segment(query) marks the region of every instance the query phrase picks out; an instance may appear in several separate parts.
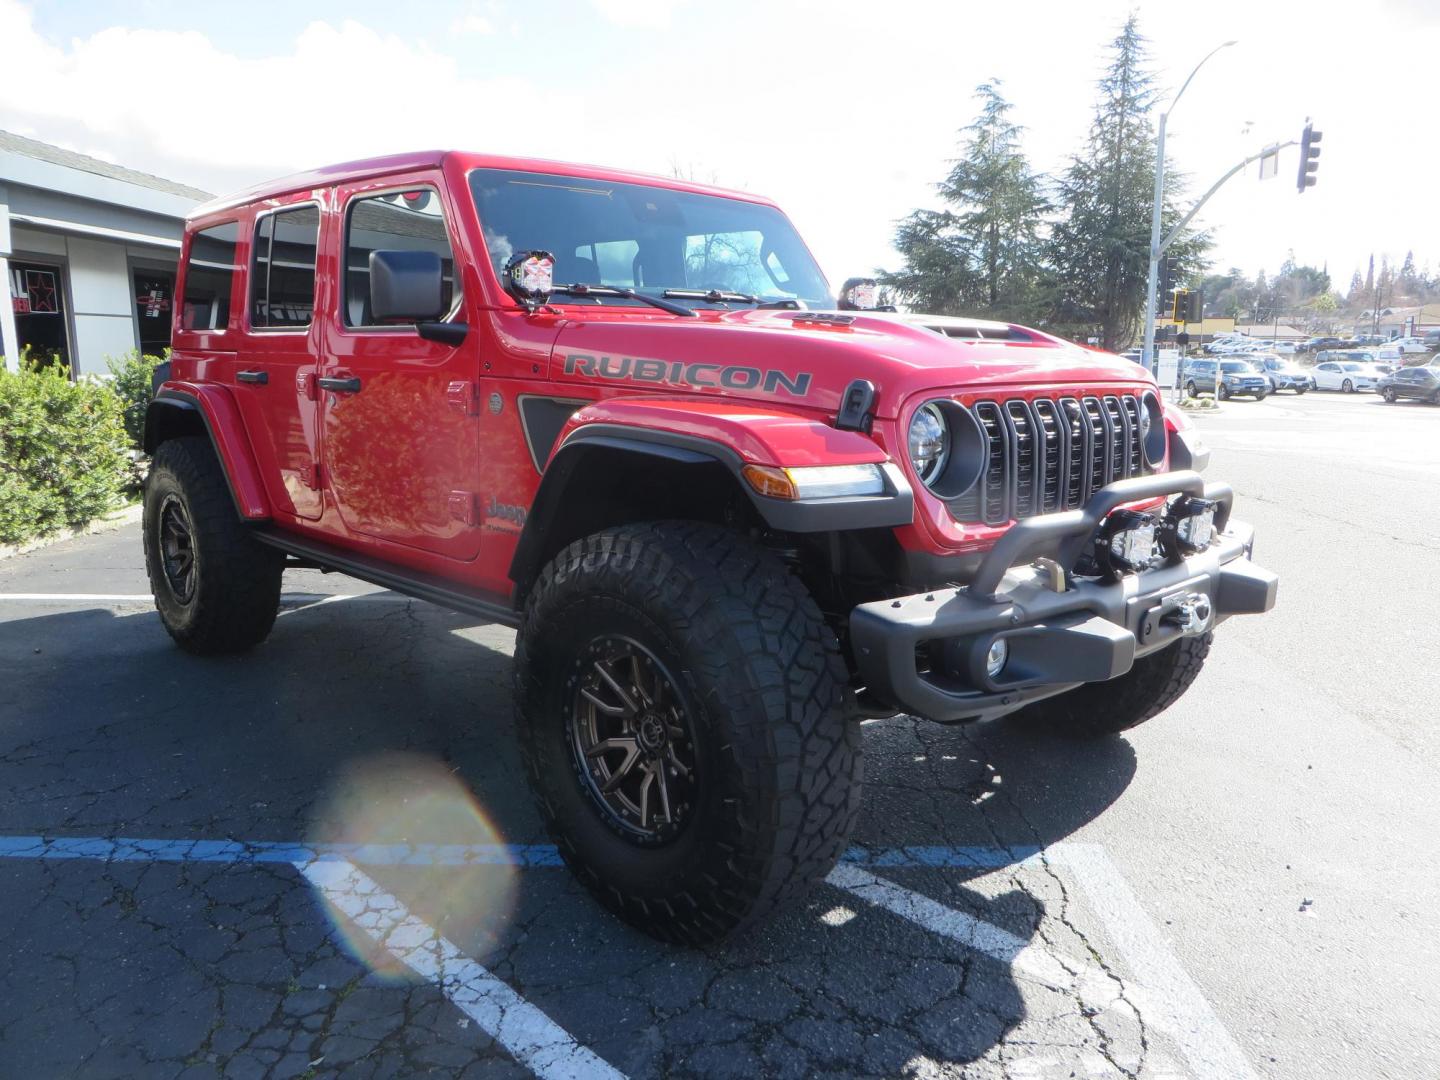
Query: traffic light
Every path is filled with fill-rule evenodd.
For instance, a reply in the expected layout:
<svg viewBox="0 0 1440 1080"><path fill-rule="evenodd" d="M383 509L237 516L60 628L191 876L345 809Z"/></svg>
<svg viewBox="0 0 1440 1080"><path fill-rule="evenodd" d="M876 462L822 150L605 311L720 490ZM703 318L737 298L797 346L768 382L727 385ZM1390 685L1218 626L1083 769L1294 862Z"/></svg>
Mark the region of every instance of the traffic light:
<svg viewBox="0 0 1440 1080"><path fill-rule="evenodd" d="M1188 309L1187 303L1189 294L1187 290L1179 289L1173 291L1171 322L1182 324L1186 322Z"/></svg>
<svg viewBox="0 0 1440 1080"><path fill-rule="evenodd" d="M1195 291L1185 293L1186 304L1184 321L1188 324L1202 323L1203 319L1202 293Z"/></svg>
<svg viewBox="0 0 1440 1080"><path fill-rule="evenodd" d="M1297 179L1297 189L1302 195L1307 188L1315 185L1320 153L1319 144L1322 138L1322 132L1313 130L1311 125L1307 124L1303 130L1300 146L1300 161Z"/></svg>

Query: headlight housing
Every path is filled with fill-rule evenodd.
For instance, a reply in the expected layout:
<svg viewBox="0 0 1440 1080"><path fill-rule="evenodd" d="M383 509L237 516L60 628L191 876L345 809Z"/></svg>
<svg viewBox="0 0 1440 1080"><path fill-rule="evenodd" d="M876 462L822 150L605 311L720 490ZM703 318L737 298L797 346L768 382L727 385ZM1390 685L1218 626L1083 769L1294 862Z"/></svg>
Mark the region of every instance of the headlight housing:
<svg viewBox="0 0 1440 1080"><path fill-rule="evenodd" d="M768 497L790 500L803 500L882 495L887 490L883 471L879 465L866 463L828 466L785 467L746 465L742 470L743 477L757 493Z"/></svg>
<svg viewBox="0 0 1440 1080"><path fill-rule="evenodd" d="M908 447L911 464L922 483L931 486L944 470L950 451L951 435L939 402L929 402L916 411L911 420L908 437Z"/></svg>

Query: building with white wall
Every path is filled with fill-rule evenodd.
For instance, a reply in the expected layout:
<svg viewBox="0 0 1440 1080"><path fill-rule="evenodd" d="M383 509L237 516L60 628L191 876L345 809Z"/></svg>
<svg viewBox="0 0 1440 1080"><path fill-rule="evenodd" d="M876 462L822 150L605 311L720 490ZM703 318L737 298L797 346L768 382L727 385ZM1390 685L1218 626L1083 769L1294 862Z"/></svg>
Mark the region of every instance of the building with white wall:
<svg viewBox="0 0 1440 1080"><path fill-rule="evenodd" d="M106 359L138 349L156 353L168 347L174 300L174 283L184 217L196 205L211 198L209 193L0 130L0 279L6 283L6 302L0 309L0 351L13 371L24 347L34 354L48 354L69 367L72 375L104 373Z"/></svg>

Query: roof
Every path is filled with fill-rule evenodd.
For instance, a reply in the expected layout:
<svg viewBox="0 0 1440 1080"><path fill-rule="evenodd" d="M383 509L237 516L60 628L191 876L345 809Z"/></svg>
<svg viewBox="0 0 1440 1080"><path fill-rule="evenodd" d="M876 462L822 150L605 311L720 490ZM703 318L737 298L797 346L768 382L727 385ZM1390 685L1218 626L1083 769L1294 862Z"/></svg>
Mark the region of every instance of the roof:
<svg viewBox="0 0 1440 1080"><path fill-rule="evenodd" d="M632 183L719 196L772 205L769 199L751 193L706 185L670 177L623 171L606 167L541 159L523 158L450 150L430 150L391 155L329 165L264 182L247 189L220 197L197 208L190 217L195 218L278 196L395 173L439 167L451 162L465 172L476 167L565 175L618 183Z"/></svg>
<svg viewBox="0 0 1440 1080"><path fill-rule="evenodd" d="M95 158L46 143L0 130L0 152L9 152L52 164L125 182L149 189L198 201L213 198L212 193L146 173L116 165Z"/></svg>

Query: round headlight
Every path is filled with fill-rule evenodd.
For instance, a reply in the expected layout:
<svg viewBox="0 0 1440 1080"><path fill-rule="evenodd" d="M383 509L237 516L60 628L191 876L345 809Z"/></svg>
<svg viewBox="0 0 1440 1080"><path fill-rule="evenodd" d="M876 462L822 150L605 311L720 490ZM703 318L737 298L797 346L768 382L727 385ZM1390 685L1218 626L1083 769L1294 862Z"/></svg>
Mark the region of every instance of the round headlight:
<svg viewBox="0 0 1440 1080"><path fill-rule="evenodd" d="M938 405L932 402L921 407L912 418L909 431L908 444L911 463L921 481L929 486L941 473L949 453L950 439L948 427Z"/></svg>

